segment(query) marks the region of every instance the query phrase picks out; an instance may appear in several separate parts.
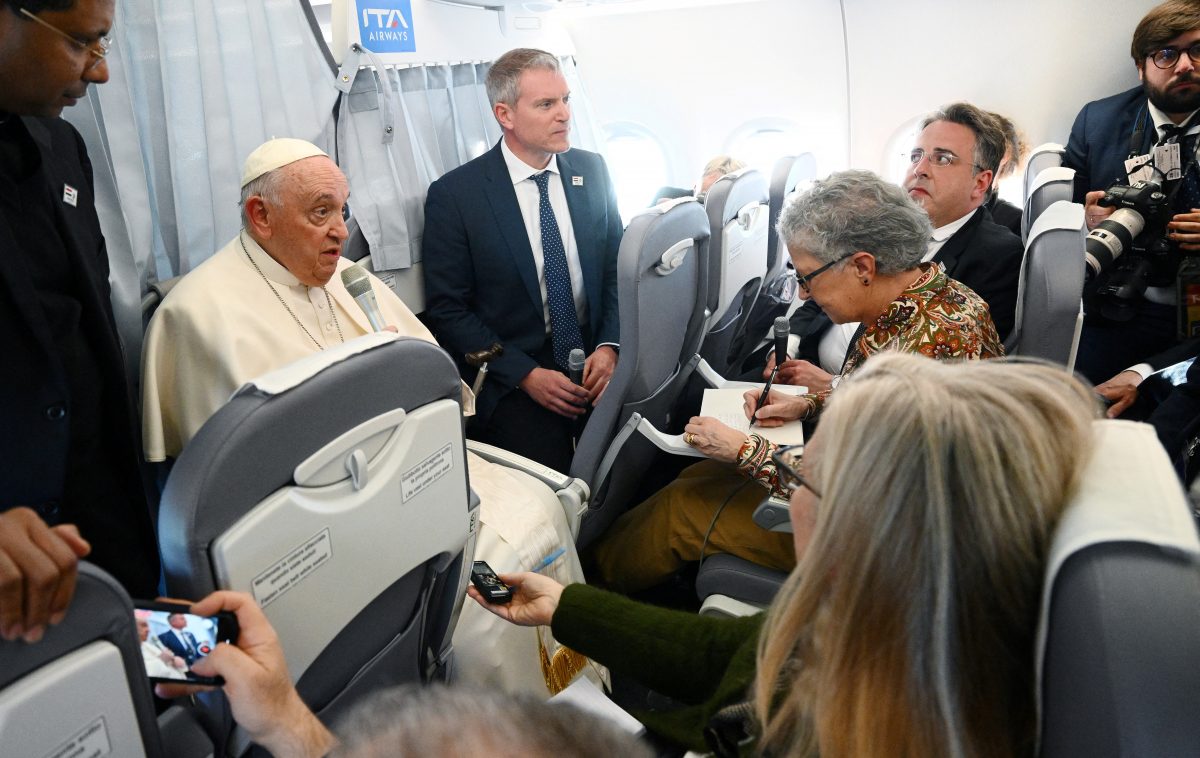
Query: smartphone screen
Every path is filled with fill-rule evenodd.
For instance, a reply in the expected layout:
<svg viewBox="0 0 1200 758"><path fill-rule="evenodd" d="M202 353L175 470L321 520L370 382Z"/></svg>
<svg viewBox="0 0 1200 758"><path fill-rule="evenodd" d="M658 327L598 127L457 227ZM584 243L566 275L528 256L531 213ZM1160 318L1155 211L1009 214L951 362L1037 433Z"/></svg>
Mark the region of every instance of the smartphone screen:
<svg viewBox="0 0 1200 758"><path fill-rule="evenodd" d="M188 613L188 605L147 601L135 601L135 621L143 660L149 679L153 682L167 682L218 685L223 684L219 677L204 677L191 672L193 664L211 653L219 642L235 643L237 636L236 618L230 613L220 613L214 616L204 617Z"/></svg>

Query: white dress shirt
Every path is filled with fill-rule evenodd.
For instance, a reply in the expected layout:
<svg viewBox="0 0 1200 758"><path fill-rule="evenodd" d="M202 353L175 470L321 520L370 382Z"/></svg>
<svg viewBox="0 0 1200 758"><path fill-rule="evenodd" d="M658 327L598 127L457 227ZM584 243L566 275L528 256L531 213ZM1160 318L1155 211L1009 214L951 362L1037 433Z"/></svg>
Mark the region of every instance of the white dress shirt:
<svg viewBox="0 0 1200 758"><path fill-rule="evenodd" d="M512 152L505 141L501 139L501 150L512 181L533 254L543 306L543 316L547 334L550 334L550 319L546 285L544 278L544 258L539 217L540 192L531 176L547 170L554 175L548 183L549 202L556 218L565 250L573 297L578 321L581 327L587 323L587 308L582 271L570 214L557 162L557 156L553 155L544 170L529 166Z"/></svg>

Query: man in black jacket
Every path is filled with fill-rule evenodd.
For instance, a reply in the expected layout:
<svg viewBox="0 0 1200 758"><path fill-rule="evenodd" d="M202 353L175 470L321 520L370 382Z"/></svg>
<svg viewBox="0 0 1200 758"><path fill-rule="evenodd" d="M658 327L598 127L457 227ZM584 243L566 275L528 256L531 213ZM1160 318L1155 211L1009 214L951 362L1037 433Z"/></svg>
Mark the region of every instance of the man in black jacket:
<svg viewBox="0 0 1200 758"><path fill-rule="evenodd" d="M0 637L34 640L62 615L73 591L76 561L90 550L80 531L90 540L91 559L118 579L131 594L147 596L156 590L159 570L156 546L139 470L133 411L109 298L107 253L94 205L91 165L80 135L58 115L84 95L88 86L108 79L106 60L115 0L0 0L0 318L6 326L0 341L0 430Z"/></svg>
<svg viewBox="0 0 1200 758"><path fill-rule="evenodd" d="M998 333L1003 339L1013 330L1019 278L1024 249L1020 239L1006 228L994 223L983 203L989 198L993 177L1005 153L1006 141L1004 132L996 116L967 103L953 103L925 117L910 156L911 164L903 184L910 197L926 210L935 228L925 260L943 265L948 276L970 287L987 302ZM797 358L781 366L777 382L807 386L811 392L827 389L831 375L837 373L856 324L842 325L836 328L814 303L794 312L792 335L800 338ZM772 355L767 363L767 374L774 364Z"/></svg>

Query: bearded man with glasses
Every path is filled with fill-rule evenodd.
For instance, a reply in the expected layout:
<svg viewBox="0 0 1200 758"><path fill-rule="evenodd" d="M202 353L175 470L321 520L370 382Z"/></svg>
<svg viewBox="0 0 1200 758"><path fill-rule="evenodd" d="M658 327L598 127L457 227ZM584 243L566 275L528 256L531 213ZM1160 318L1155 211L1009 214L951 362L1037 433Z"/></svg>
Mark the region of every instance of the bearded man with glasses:
<svg viewBox="0 0 1200 758"><path fill-rule="evenodd" d="M91 163L79 133L59 115L85 95L89 85L105 83L115 0L0 0L0 320L5 325L0 341L0 510L0 636L34 641L63 614L73 591L77 560L85 555L116 577L133 596L153 596L158 582L157 550L139 468L131 399L109 298L107 252L94 205Z"/></svg>
<svg viewBox="0 0 1200 758"><path fill-rule="evenodd" d="M1075 170L1074 200L1086 204L1085 221L1091 230L1114 211L1096 203L1113 184L1129 185L1133 180L1125 163L1140 156L1154 155L1156 146L1170 142L1179 142L1182 179L1167 183L1163 191L1170 192L1176 183L1172 204L1173 216L1166 230L1173 249L1182 255L1200 252L1200 165L1195 165L1200 127L1200 4L1192 0L1170 0L1151 9L1140 21L1133 34L1130 51L1142 85L1084 106L1074 122L1062 164ZM1143 297L1133 305L1132 319L1124 322L1106 321L1089 312L1081 337L1076 369L1114 395L1121 388L1136 387L1147 375L1175 361L1158 355L1177 344L1178 297L1174 281L1167 287L1148 286Z"/></svg>

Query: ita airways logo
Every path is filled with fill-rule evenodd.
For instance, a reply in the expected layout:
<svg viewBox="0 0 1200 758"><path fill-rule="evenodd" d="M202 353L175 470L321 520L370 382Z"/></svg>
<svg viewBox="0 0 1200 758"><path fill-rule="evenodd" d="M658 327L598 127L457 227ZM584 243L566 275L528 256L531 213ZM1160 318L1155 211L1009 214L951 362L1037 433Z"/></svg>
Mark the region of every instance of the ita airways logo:
<svg viewBox="0 0 1200 758"><path fill-rule="evenodd" d="M411 0L363 0L357 4L360 39L363 46L375 53L392 53L415 52L415 38L411 8Z"/></svg>

